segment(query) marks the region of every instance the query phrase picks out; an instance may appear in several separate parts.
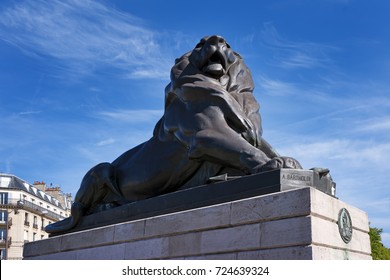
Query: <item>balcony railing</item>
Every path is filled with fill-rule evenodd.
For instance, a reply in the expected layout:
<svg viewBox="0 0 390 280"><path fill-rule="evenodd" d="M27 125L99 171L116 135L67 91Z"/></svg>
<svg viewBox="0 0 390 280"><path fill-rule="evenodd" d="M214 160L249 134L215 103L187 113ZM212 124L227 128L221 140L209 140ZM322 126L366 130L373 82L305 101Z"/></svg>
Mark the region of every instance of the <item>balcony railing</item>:
<svg viewBox="0 0 390 280"><path fill-rule="evenodd" d="M12 217L7 220L9 221L4 220L0 220L0 225L5 226L9 227L7 228L9 229L12 225Z"/></svg>
<svg viewBox="0 0 390 280"><path fill-rule="evenodd" d="M37 213L41 215L43 215L56 221L63 219L65 216L60 215L39 205L37 205L29 201L25 200L15 200L9 199L7 204L1 204L2 207L6 206L4 207L19 209L27 209Z"/></svg>
<svg viewBox="0 0 390 280"><path fill-rule="evenodd" d="M24 225L29 227L30 226L30 222L25 220L24 223Z"/></svg>
<svg viewBox="0 0 390 280"><path fill-rule="evenodd" d="M33 228L38 229L38 224L34 223L33 226Z"/></svg>
<svg viewBox="0 0 390 280"><path fill-rule="evenodd" d="M10 236L7 241L5 238L0 239L0 247L5 248L3 247L8 246L8 249L11 245L12 243L12 239Z"/></svg>

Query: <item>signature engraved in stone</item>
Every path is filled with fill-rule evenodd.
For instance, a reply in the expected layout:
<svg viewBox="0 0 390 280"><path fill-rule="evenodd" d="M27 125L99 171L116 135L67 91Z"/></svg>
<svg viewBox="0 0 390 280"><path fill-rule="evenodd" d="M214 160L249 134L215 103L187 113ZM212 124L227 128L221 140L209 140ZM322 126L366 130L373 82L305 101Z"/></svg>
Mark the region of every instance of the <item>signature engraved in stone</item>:
<svg viewBox="0 0 390 280"><path fill-rule="evenodd" d="M311 176L308 176L296 174L283 174L282 177L282 179L287 180L291 180L307 182L311 182L312 180Z"/></svg>

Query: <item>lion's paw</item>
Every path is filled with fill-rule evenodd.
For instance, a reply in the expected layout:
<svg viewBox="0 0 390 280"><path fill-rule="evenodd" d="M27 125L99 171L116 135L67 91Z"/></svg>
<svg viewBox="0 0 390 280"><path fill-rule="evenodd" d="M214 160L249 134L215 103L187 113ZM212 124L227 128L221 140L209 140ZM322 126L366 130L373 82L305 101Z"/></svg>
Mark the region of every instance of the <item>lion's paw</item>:
<svg viewBox="0 0 390 280"><path fill-rule="evenodd" d="M300 163L295 159L290 157L275 157L270 160L266 163L258 168L256 168L255 173L272 170L283 168L298 169L302 169L302 167Z"/></svg>

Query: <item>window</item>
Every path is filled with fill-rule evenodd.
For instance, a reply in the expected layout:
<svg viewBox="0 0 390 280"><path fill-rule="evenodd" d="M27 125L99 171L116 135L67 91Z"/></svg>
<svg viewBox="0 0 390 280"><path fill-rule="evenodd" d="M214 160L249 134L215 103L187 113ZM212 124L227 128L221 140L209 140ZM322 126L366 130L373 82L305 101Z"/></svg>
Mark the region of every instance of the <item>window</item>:
<svg viewBox="0 0 390 280"><path fill-rule="evenodd" d="M0 252L0 258L1 260L5 260L6 258L6 250L5 249L1 249Z"/></svg>
<svg viewBox="0 0 390 280"><path fill-rule="evenodd" d="M3 229L0 229L0 240L3 242L5 242L7 235L6 229L5 228L1 228Z"/></svg>
<svg viewBox="0 0 390 280"><path fill-rule="evenodd" d="M38 216L34 216L33 219L33 227L37 229L38 228L37 217Z"/></svg>
<svg viewBox="0 0 390 280"><path fill-rule="evenodd" d="M0 204L8 204L8 193L4 192L0 192Z"/></svg>
<svg viewBox="0 0 390 280"><path fill-rule="evenodd" d="M25 230L24 233L24 241L25 243L29 241L28 236L29 233L28 230Z"/></svg>
<svg viewBox="0 0 390 280"><path fill-rule="evenodd" d="M7 221L7 215L8 217L7 212L8 211L0 211L0 222L2 223L6 223Z"/></svg>
<svg viewBox="0 0 390 280"><path fill-rule="evenodd" d="M33 234L33 241L36 241L36 235L38 234L34 233Z"/></svg>
<svg viewBox="0 0 390 280"><path fill-rule="evenodd" d="M41 224L41 229L44 229L45 225L45 221L42 217Z"/></svg>
<svg viewBox="0 0 390 280"><path fill-rule="evenodd" d="M24 225L27 226L31 225L30 224L28 218L29 220L29 216L28 213L25 213Z"/></svg>

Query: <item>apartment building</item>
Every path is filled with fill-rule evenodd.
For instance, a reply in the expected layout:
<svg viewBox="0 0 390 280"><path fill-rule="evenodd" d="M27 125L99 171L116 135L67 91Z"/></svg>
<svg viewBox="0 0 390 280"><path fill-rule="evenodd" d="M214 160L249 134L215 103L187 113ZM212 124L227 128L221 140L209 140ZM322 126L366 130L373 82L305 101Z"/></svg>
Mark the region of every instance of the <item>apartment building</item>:
<svg viewBox="0 0 390 280"><path fill-rule="evenodd" d="M25 243L42 239L47 238L48 234L44 231L44 227L48 224L61 220L69 216L72 200L71 195L63 193L59 187L49 187L43 182L35 182L31 184L11 174L0 173L0 243L1 259L22 259L23 247Z"/></svg>

